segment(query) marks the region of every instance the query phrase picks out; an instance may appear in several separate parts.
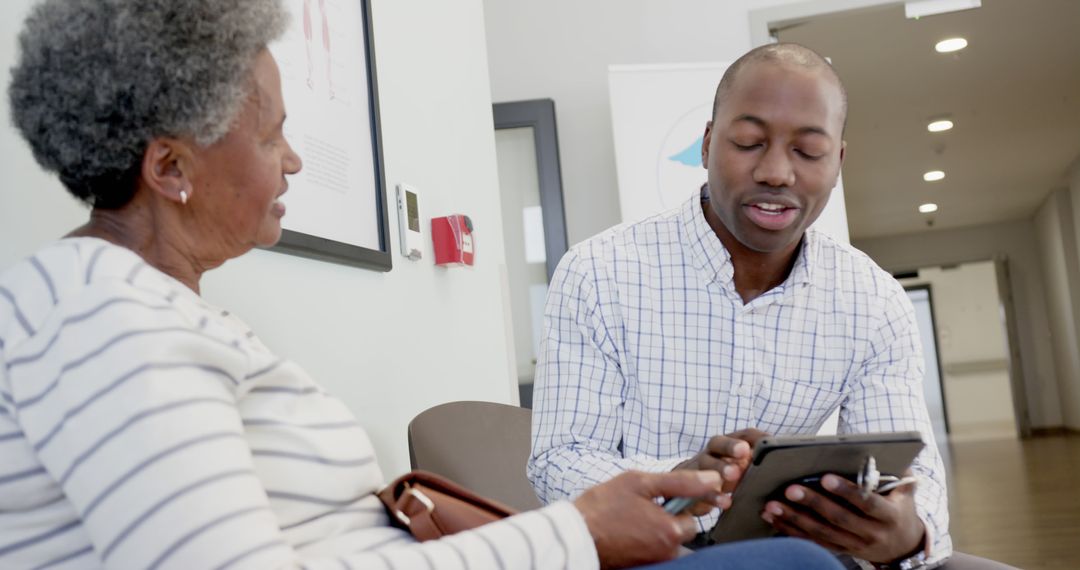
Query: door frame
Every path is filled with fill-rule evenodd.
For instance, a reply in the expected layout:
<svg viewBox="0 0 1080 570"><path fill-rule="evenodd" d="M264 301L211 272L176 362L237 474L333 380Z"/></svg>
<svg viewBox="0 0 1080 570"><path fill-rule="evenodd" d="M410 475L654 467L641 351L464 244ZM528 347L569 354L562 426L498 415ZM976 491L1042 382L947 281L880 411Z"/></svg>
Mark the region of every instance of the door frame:
<svg viewBox="0 0 1080 570"><path fill-rule="evenodd" d="M545 245L547 277L550 283L556 267L568 248L555 113L554 101L550 98L493 104L494 129L529 127L533 129Z"/></svg>
<svg viewBox="0 0 1080 570"><path fill-rule="evenodd" d="M1018 434L1023 438L1031 437L1032 431L1025 383L1019 345L1019 334L1016 323L1017 319L1013 296L1008 260L1005 255L997 255L992 260L995 266L1000 309L1006 333L1008 348L1008 361L1010 382L1016 427Z"/></svg>
<svg viewBox="0 0 1080 570"><path fill-rule="evenodd" d="M776 42L776 33L786 28L798 25L806 20L821 16L843 12L872 9L891 5L904 4L904 0L817 0L813 2L801 2L749 11L751 47L757 47Z"/></svg>
<svg viewBox="0 0 1080 570"><path fill-rule="evenodd" d="M938 380L942 403L942 412L946 434L951 433L948 411L945 376L941 362L940 345L938 334L938 327L935 314L933 290L930 284L926 283L917 285L904 286L905 291L925 290L927 294L932 330L935 353L935 359L938 372Z"/></svg>

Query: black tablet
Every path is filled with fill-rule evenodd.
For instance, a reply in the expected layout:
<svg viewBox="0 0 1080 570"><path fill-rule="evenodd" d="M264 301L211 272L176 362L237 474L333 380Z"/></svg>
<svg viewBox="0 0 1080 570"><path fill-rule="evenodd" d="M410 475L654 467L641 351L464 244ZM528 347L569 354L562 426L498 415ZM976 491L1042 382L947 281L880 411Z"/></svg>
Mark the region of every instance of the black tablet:
<svg viewBox="0 0 1080 570"><path fill-rule="evenodd" d="M772 536L776 531L760 517L766 503L783 486L811 476L834 473L855 481L871 456L880 474L901 476L925 445L918 431L906 432L820 436L781 436L764 438L755 445L752 461L732 496L732 507L723 513L710 534L711 540L718 543Z"/></svg>

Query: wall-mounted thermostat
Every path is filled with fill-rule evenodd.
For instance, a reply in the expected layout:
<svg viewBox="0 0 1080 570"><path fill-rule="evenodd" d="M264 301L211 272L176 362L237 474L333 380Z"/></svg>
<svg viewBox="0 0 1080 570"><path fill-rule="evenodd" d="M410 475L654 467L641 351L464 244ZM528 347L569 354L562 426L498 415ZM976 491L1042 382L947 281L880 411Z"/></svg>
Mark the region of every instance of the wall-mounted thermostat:
<svg viewBox="0 0 1080 570"><path fill-rule="evenodd" d="M411 260L419 260L422 256L421 248L422 238L417 192L415 188L405 184L398 184L397 192L398 223L402 255Z"/></svg>

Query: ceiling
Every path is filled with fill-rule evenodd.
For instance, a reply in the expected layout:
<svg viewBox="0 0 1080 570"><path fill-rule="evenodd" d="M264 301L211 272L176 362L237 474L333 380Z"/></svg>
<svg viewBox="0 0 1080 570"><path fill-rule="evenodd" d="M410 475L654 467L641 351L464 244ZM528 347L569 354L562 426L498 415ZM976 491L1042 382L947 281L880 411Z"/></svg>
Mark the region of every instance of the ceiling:
<svg viewBox="0 0 1080 570"><path fill-rule="evenodd" d="M1080 157L1080 0L982 0L982 8L909 20L905 18L903 3L817 17L785 27L777 34L780 40L805 44L831 59L848 89L850 110L846 138L848 144L843 176L850 232L857 239L1031 218L1050 191L1067 186L1066 174L1071 164ZM938 54L933 47L940 39L961 35L970 42L966 49L950 54ZM947 115L956 125L951 131L931 133L925 128L930 119ZM923 182L923 172L942 169L947 176L939 182ZM934 214L919 214L918 205L929 202L939 204Z"/></svg>

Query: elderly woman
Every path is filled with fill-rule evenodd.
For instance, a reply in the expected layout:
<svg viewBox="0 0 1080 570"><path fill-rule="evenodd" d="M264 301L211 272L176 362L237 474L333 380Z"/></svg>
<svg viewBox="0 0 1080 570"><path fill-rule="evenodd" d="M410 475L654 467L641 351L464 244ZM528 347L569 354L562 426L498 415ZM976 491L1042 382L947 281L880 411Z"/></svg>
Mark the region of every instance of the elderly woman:
<svg viewBox="0 0 1080 570"><path fill-rule="evenodd" d="M37 161L91 208L88 222L0 276L0 568L286 568L290 567L505 568L617 567L671 559L696 528L689 514L673 518L655 504L655 496L707 496L695 509L697 515L731 499L719 495L719 476L684 473L624 475L568 501L422 545L391 524L375 493L384 481L366 434L342 402L328 395L295 364L275 357L239 319L199 298L200 275L257 246L273 245L280 237L286 176L300 171L301 161L282 134L285 117L278 70L265 46L282 32L286 17L276 0L48 0L34 9L20 37L21 59L13 72L10 94L14 123L29 143ZM830 568L836 561L809 543L787 541L719 547L669 563L673 567L758 567L780 559L800 568Z"/></svg>

